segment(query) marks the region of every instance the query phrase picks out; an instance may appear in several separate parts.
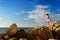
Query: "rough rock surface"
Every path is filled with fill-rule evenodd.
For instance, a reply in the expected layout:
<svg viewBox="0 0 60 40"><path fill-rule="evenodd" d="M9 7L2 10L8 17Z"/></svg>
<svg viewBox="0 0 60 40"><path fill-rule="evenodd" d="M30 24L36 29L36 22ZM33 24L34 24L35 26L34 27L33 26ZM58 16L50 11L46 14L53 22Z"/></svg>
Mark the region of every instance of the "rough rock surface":
<svg viewBox="0 0 60 40"><path fill-rule="evenodd" d="M53 38L52 31L48 29L50 28L46 27L42 26L44 27L39 27L28 32L27 35L28 33L27 39L30 40L48 40L49 38Z"/></svg>
<svg viewBox="0 0 60 40"><path fill-rule="evenodd" d="M46 26L38 26L34 28L33 29L28 31L29 32L25 32L25 30L18 30L17 25L16 24L12 24L11 27L10 25L7 32L3 34L0 34L0 40L60 40L60 23L58 22L54 23L52 24L54 25Z"/></svg>
<svg viewBox="0 0 60 40"><path fill-rule="evenodd" d="M11 36L15 34L18 30L17 25L15 23L10 26L9 27L7 33L10 37Z"/></svg>
<svg viewBox="0 0 60 40"><path fill-rule="evenodd" d="M18 38L26 38L27 35L25 31L23 29L18 31L17 32L16 34Z"/></svg>
<svg viewBox="0 0 60 40"><path fill-rule="evenodd" d="M52 33L55 39L59 39L60 40L60 22L55 22L55 24L54 22L52 26L48 26L52 28Z"/></svg>

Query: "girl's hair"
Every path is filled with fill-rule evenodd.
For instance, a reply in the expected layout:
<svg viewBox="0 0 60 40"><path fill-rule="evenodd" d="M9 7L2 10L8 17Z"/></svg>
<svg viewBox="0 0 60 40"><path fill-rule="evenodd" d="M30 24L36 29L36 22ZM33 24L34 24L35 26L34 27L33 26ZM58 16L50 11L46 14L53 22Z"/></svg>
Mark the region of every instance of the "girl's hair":
<svg viewBox="0 0 60 40"><path fill-rule="evenodd" d="M45 14L49 16L49 14L47 13Z"/></svg>

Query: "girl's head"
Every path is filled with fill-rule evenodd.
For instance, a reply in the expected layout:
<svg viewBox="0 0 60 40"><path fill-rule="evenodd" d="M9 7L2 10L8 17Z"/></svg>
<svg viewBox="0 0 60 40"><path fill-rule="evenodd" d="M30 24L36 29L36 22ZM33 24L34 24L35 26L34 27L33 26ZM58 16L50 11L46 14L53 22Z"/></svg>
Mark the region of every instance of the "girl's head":
<svg viewBox="0 0 60 40"><path fill-rule="evenodd" d="M47 13L44 15L49 16L49 14Z"/></svg>
<svg viewBox="0 0 60 40"><path fill-rule="evenodd" d="M49 14L47 13L43 16L49 16Z"/></svg>

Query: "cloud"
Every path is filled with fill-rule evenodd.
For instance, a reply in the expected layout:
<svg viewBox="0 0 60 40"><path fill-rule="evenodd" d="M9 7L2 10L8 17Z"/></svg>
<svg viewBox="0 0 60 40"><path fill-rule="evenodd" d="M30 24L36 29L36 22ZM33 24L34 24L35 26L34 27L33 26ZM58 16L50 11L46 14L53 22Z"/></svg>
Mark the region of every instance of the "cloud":
<svg viewBox="0 0 60 40"><path fill-rule="evenodd" d="M19 24L18 27L32 27L34 26L30 24L26 24L22 23L24 24Z"/></svg>
<svg viewBox="0 0 60 40"><path fill-rule="evenodd" d="M29 12L28 11L29 14L27 18L30 20L30 19L34 19L35 22L45 22L46 20L44 16L44 15L46 12L50 13L44 9L49 8L47 5L38 5L40 6L35 6L36 9ZM43 9L42 10L42 8L43 8Z"/></svg>
<svg viewBox="0 0 60 40"><path fill-rule="evenodd" d="M46 18L44 17L44 13L45 15L47 11L49 13L52 20L52 22L57 21L59 21L60 19L60 14L55 14L51 13L50 9L48 5L38 5L40 6L35 6L35 9L31 11L28 12L29 14L26 19L29 20L35 19L33 21L42 25L43 23L43 25L46 24L47 24ZM47 10L45 10L46 8ZM57 10L59 10L58 8ZM47 8L48 8L49 9L47 9Z"/></svg>
<svg viewBox="0 0 60 40"><path fill-rule="evenodd" d="M23 10L22 10L17 13L15 14L17 15L19 15L26 12Z"/></svg>
<svg viewBox="0 0 60 40"><path fill-rule="evenodd" d="M17 15L20 15L22 13L28 13L28 16L26 18L24 17L25 20L29 20L29 21L33 19L34 22L37 23L36 25L47 25L47 22L45 16L44 18L44 14L46 14L48 12L49 13L51 18L53 22L55 21L59 21L60 20L59 16L60 18L60 14L54 14L50 11L50 7L47 5L38 5L34 7L36 8L31 11L27 12L23 10L17 13ZM26 27L27 25L27 27L30 26L35 26L35 23L34 25L28 25L22 24L24 25L19 25L22 26ZM59 9L56 10L59 11Z"/></svg>
<svg viewBox="0 0 60 40"><path fill-rule="evenodd" d="M50 8L46 5L39 5L37 6L36 7L36 8L40 9L44 8L42 9L46 8Z"/></svg>
<svg viewBox="0 0 60 40"><path fill-rule="evenodd" d="M49 13L53 23L55 21L60 21L60 14L55 14L50 11L50 9L51 11L50 6L46 5L38 5L34 7L36 8L28 12L23 10L22 10L15 15L19 15L23 13L23 14L27 13L28 15L27 14L25 18L24 16L24 19L30 21L31 20L34 21L35 24L30 23L32 24L21 24L20 26L20 24L17 26L24 27L30 27L42 25L47 25L47 22L45 16L44 18L44 13L45 15L47 11ZM57 11L60 11L58 8ZM32 20L32 19L33 19L34 20Z"/></svg>
<svg viewBox="0 0 60 40"><path fill-rule="evenodd" d="M52 21L60 21L60 14L50 14L50 15L52 19Z"/></svg>

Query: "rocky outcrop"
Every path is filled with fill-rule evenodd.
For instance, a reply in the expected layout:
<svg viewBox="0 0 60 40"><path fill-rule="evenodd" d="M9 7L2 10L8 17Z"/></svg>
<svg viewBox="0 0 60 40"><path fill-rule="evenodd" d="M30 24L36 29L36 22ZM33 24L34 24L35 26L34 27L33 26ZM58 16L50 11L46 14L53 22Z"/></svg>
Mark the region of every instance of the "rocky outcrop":
<svg viewBox="0 0 60 40"><path fill-rule="evenodd" d="M16 34L16 33L18 30L17 26L14 22L14 24L10 25L7 32L8 35L11 36L15 34Z"/></svg>
<svg viewBox="0 0 60 40"><path fill-rule="evenodd" d="M41 26L37 28L32 30L27 33L28 34L27 39L30 40L48 40L50 37L52 40L53 37L51 29L50 31L48 27L42 26L41 28Z"/></svg>
<svg viewBox="0 0 60 40"><path fill-rule="evenodd" d="M51 27L52 31L52 33L55 39L59 39L60 40L60 22L54 22L56 23L52 23L54 24L48 27Z"/></svg>
<svg viewBox="0 0 60 40"><path fill-rule="evenodd" d="M9 27L6 33L2 34L0 34L0 40L60 40L60 23L58 22L54 23L52 24L54 25L46 26L38 26L34 28L33 29L28 31L29 32L25 32L24 28L23 30L18 30L18 28L16 24L15 23L10 26Z"/></svg>
<svg viewBox="0 0 60 40"><path fill-rule="evenodd" d="M26 33L22 28L21 30L17 31L16 36L19 38L26 38L27 34Z"/></svg>

